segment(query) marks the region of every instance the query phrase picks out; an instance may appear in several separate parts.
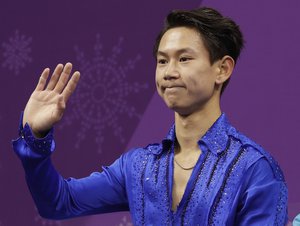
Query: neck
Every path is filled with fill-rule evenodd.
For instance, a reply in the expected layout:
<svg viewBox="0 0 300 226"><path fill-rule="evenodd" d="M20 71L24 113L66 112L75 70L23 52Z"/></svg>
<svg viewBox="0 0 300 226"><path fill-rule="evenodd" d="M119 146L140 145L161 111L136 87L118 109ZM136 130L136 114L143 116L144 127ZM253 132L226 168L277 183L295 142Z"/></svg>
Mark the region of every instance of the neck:
<svg viewBox="0 0 300 226"><path fill-rule="evenodd" d="M178 144L178 151L182 153L186 153L187 154L195 151L199 151L198 142L207 131L220 116L221 114L221 110L219 106L213 110L202 110L198 112L195 112L189 115L181 115L175 111L175 124L176 136Z"/></svg>

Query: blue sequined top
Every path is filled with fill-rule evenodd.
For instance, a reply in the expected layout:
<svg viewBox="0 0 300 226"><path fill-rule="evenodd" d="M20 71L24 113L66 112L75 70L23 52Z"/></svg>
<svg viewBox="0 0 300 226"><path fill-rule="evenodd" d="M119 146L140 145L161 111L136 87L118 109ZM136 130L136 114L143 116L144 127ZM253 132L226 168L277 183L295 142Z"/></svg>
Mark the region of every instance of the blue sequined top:
<svg viewBox="0 0 300 226"><path fill-rule="evenodd" d="M51 163L50 155L54 151L53 130L43 139L35 139L28 125L20 126L20 137L13 142L13 147L23 164L26 174L27 183L40 214L45 218L60 219L92 214L129 210L131 214L134 225L202 225L244 225L250 226L285 225L287 221L287 187L282 173L277 163L264 149L236 130L228 121L224 112L198 143L202 152L188 182L186 189L176 211L172 211L173 160L174 156L173 147L176 138L175 131L175 126L173 126L167 136L161 143L151 144L146 147L132 150L124 154L111 165L103 168L103 172L95 172L86 178L78 179L71 178L65 179L57 172Z"/></svg>

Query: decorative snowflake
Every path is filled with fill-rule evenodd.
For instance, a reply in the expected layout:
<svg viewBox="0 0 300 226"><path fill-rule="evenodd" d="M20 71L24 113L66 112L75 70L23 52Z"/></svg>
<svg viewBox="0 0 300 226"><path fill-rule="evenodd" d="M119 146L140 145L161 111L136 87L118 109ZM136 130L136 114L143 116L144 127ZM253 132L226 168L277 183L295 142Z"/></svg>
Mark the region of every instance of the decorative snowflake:
<svg viewBox="0 0 300 226"><path fill-rule="evenodd" d="M126 216L125 215L122 219L122 221L116 226L133 226L133 224L129 221L128 221Z"/></svg>
<svg viewBox="0 0 300 226"><path fill-rule="evenodd" d="M112 130L114 135L121 143L125 142L123 135L123 129L119 122L123 118L127 116L130 118L140 118L140 115L134 107L129 103L128 94L137 93L144 89L148 88L147 84L141 84L137 82L128 82L128 71L134 69L136 62L140 59L139 55L132 59L128 60L127 65L119 65L117 58L122 51L122 47L123 38L121 37L116 45L112 49L107 60L102 53L102 47L99 34L96 37L96 43L94 47L94 58L89 62L85 57L84 52L75 47L76 54L82 76L76 91L70 100L72 112L70 116L66 117L60 127L64 127L64 125L69 125L73 122L80 122L80 128L77 134L78 138L75 144L75 148L79 148L80 144L92 130L95 132L95 141L98 146L98 153L101 153L101 148L108 129Z"/></svg>
<svg viewBox="0 0 300 226"><path fill-rule="evenodd" d="M32 41L32 37L27 37L24 35L19 34L19 30L16 30L14 36L10 37L7 43L2 43L3 52L2 54L5 60L2 64L3 67L8 67L10 71L11 70L16 74L18 74L21 68L24 68L26 64L32 61L32 58L28 55L32 52L31 51L30 45Z"/></svg>

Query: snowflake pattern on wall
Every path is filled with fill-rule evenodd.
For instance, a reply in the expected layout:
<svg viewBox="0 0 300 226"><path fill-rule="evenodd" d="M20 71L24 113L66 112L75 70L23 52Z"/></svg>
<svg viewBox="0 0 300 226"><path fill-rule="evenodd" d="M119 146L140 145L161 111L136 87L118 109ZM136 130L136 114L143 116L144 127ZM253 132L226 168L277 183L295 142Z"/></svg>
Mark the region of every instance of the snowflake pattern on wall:
<svg viewBox="0 0 300 226"><path fill-rule="evenodd" d="M128 220L126 216L125 215L122 219L122 221L118 224L116 225L119 226L133 226L133 224Z"/></svg>
<svg viewBox="0 0 300 226"><path fill-rule="evenodd" d="M98 147L98 153L102 153L101 149L106 135L106 129L111 129L114 135L121 143L125 143L123 129L120 125L120 120L126 116L130 118L141 118L135 107L129 103L128 94L137 93L148 88L148 84L141 84L137 82L128 82L128 71L134 69L137 61L141 58L139 55L132 59L128 60L127 65L119 65L118 58L122 51L122 46L123 38L121 37L115 46L114 45L108 58L103 57L102 46L100 39L100 35L96 35L96 43L94 47L94 56L91 61L87 60L83 51L76 47L75 50L80 70L82 75L76 91L70 100L72 112L70 116L64 118L60 128L78 121L80 124L77 134L78 138L75 143L75 148L79 148L80 144L87 136L91 131L95 132L95 141Z"/></svg>
<svg viewBox="0 0 300 226"><path fill-rule="evenodd" d="M8 42L6 42L2 43L2 48L3 50L2 55L4 59L4 62L2 63L2 67L6 67L10 70L14 72L15 74L19 74L21 68L25 68L26 64L32 61L32 58L30 57L31 49L30 44L31 46L32 38L28 37L22 34L20 34L18 30L16 30L13 36L9 38Z"/></svg>

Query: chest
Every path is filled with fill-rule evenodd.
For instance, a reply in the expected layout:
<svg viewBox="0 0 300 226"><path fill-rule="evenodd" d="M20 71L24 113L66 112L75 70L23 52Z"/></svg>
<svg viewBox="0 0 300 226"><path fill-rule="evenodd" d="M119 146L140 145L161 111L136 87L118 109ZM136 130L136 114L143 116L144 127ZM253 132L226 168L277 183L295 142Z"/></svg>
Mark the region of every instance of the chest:
<svg viewBox="0 0 300 226"><path fill-rule="evenodd" d="M173 174L172 195L172 211L176 211L178 206L179 206L184 194L186 191L187 185L189 181L193 182L193 178L191 178L192 173L196 165L196 163L199 158L200 153L196 153L196 154L187 160L181 159L180 158L176 160L176 156L174 157L173 168Z"/></svg>
<svg viewBox="0 0 300 226"><path fill-rule="evenodd" d="M138 225L143 225L153 221L157 223L153 225L169 225L173 222L187 223L190 225L198 225L194 222L206 222L218 216L217 212L227 210L228 214L233 209L236 192L232 187L236 188L240 182L239 178L234 177L236 169L241 170L237 165L242 164L241 158L236 159L234 166L231 161L219 160L208 151L200 156L198 162L193 170L181 171L175 166L173 153L169 153L163 156L157 157L146 157L133 162L133 169L132 178L128 184L128 196L130 208L133 215L134 222Z"/></svg>

